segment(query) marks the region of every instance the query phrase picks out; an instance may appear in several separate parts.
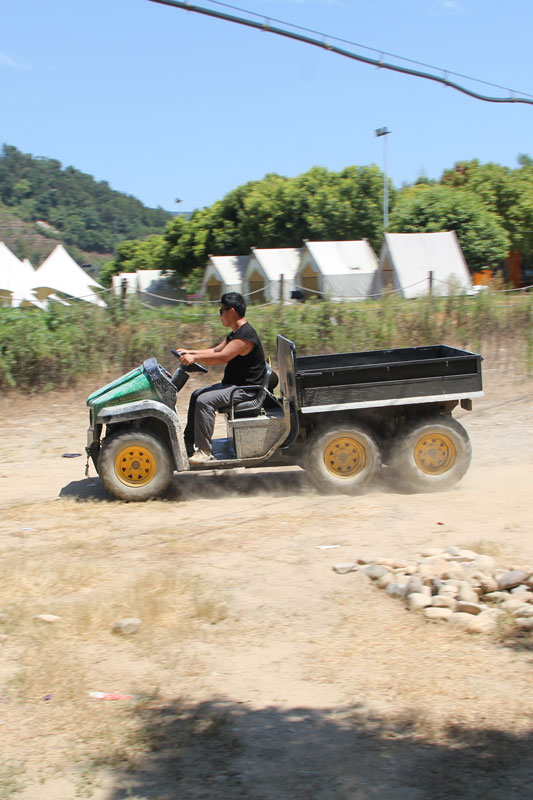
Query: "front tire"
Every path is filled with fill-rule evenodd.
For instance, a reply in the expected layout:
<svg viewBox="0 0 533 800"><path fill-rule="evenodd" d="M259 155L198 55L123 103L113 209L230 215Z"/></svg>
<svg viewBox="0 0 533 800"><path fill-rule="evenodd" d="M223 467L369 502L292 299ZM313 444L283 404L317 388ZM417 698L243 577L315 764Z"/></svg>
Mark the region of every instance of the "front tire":
<svg viewBox="0 0 533 800"><path fill-rule="evenodd" d="M471 461L471 444L467 433L463 426L450 416L438 415L434 417L417 421L401 434L392 445L389 464L399 486L408 491L432 492L447 489L459 481L467 471Z"/></svg>
<svg viewBox="0 0 533 800"><path fill-rule="evenodd" d="M159 438L149 433L132 431L119 433L106 438L103 443L98 460L98 472L107 491L121 500L130 501L144 501L159 495L167 488L173 473L173 466L171 456L167 447Z"/></svg>
<svg viewBox="0 0 533 800"><path fill-rule="evenodd" d="M325 429L319 429L309 437L304 454L304 467L310 479L320 492L355 494L372 481L381 467L381 454L377 443L369 428L359 423L349 424Z"/></svg>

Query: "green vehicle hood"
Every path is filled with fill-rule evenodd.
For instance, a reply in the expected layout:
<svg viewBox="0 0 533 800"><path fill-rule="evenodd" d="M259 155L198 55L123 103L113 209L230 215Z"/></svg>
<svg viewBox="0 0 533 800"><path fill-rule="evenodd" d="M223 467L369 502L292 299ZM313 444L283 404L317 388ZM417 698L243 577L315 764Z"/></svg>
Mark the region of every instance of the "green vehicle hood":
<svg viewBox="0 0 533 800"><path fill-rule="evenodd" d="M159 400L159 396L156 390L152 385L144 369L140 366L91 393L86 401L87 405L92 409L96 420L102 408L145 399L152 399Z"/></svg>

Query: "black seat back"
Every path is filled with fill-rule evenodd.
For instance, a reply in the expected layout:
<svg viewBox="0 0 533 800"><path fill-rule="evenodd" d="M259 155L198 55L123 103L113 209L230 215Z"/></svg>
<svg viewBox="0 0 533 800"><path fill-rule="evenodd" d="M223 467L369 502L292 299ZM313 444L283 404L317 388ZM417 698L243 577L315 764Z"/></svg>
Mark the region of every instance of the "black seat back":
<svg viewBox="0 0 533 800"><path fill-rule="evenodd" d="M250 400L246 400L233 404L233 418L241 418L259 415L262 409L269 401L272 405L273 402L266 392L273 392L279 382L278 377L269 364L266 364L265 375L263 380L257 391L256 396ZM231 415L231 407L226 407L220 410ZM244 389L249 387L240 387Z"/></svg>

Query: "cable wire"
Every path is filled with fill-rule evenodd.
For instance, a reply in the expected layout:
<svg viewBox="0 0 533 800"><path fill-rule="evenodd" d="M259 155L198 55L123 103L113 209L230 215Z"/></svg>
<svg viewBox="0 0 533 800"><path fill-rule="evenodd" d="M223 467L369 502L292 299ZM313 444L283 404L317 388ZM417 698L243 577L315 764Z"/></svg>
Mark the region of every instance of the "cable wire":
<svg viewBox="0 0 533 800"><path fill-rule="evenodd" d="M348 58L380 68L430 80L452 88L473 98L492 103L519 103L533 105L533 95L514 96L516 91L464 76L468 80L475 81L511 92L511 97L492 97L476 92L449 79L449 75L460 75L432 67L428 68L444 72L441 76L402 66L355 53L336 46L329 42L332 37L287 23L280 23L324 37L322 41L294 32L281 28L273 27L270 23L270 18L247 11L237 9L251 15L261 16L263 23L215 10L197 6L178 0L149 0L155 3L209 16L267 32L325 49ZM215 0L209 0L220 5L227 5ZM354 43L349 43L353 46L363 47ZM382 52L371 48L366 48L378 52Z"/></svg>

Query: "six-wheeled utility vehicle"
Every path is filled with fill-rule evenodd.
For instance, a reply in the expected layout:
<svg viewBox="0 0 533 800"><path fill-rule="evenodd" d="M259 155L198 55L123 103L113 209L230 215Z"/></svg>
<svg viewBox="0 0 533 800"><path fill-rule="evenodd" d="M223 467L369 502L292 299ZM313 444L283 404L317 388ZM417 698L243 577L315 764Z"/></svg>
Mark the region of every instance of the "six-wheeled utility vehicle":
<svg viewBox="0 0 533 800"><path fill-rule="evenodd" d="M253 400L232 403L226 408L227 438L213 440L214 460L195 466L189 464L176 407L177 394L188 379L190 371L207 371L199 365L177 368L172 377L154 358L91 394L86 402L90 409L87 450L107 490L120 499L142 501L162 494L175 472L251 467L296 465L304 468L319 491L355 493L372 481L384 462L400 483L411 490L428 491L450 487L466 473L471 459L471 446L465 429L451 415L456 406L471 410L473 398L482 396L481 356L445 345L298 357L294 343L282 336L277 337L277 364L279 378L268 365L264 380Z"/></svg>

